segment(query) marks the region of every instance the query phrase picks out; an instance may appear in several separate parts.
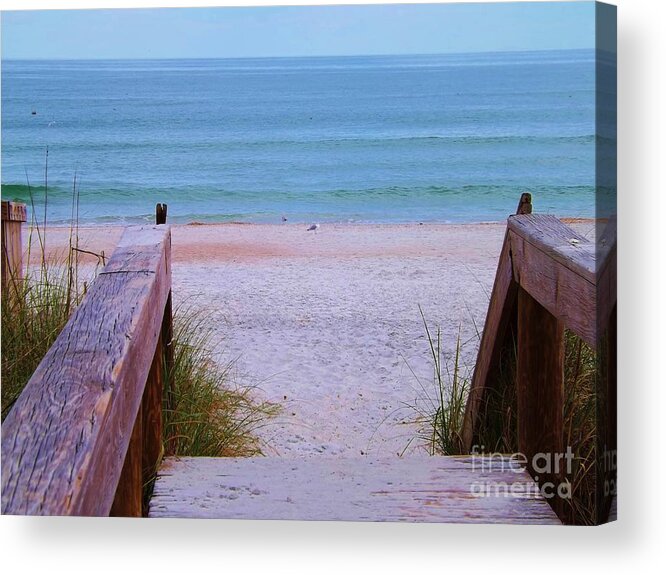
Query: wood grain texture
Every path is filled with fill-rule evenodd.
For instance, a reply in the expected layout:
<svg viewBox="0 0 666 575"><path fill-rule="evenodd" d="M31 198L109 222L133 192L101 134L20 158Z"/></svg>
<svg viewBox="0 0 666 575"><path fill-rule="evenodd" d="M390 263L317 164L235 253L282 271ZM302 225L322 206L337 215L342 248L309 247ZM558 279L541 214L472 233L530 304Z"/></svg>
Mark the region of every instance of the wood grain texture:
<svg viewBox="0 0 666 575"><path fill-rule="evenodd" d="M160 469L150 506L149 517L308 520L442 522L453 523L561 524L547 502L539 494L531 477L517 465L506 458L458 457L425 457L400 459L340 458L321 457L300 459L272 458L167 458Z"/></svg>
<svg viewBox="0 0 666 575"><path fill-rule="evenodd" d="M518 339L517 372L518 447L531 463L536 454L544 454L554 461L558 454L565 454L563 428L564 406L564 325L527 292L521 288L518 294ZM531 465L527 468L533 476L537 477L540 484L547 482L557 485L561 482L562 475L551 466L551 473L534 470ZM561 500L554 501L556 510L562 511Z"/></svg>
<svg viewBox="0 0 666 575"><path fill-rule="evenodd" d="M493 378L496 374L500 353L505 345L508 329L515 317L516 311L516 299L518 283L514 282L509 239L506 233L500 256L497 270L473 376L467 401L462 433L463 443L467 451L471 451L475 438L481 406L486 399L489 389L492 389L495 383Z"/></svg>
<svg viewBox="0 0 666 575"><path fill-rule="evenodd" d="M1 204L1 221L10 221L27 222L27 209L25 204L16 202L5 201L3 200Z"/></svg>
<svg viewBox="0 0 666 575"><path fill-rule="evenodd" d="M595 349L597 344L597 308L595 258L595 245L552 216L525 215L509 217L509 232L514 280L553 315L564 322L566 326Z"/></svg>
<svg viewBox="0 0 666 575"><path fill-rule="evenodd" d="M127 228L108 264L93 283L85 298L40 364L2 426L2 512L6 514L65 515L109 515L162 326L162 318L171 285L170 249L170 229L162 225Z"/></svg>
<svg viewBox="0 0 666 575"><path fill-rule="evenodd" d="M1 250L2 256L1 271L2 287L3 293L11 289L11 295L16 296L21 292L19 284L24 276L23 263L22 225L27 219L26 205L2 200L1 241Z"/></svg>
<svg viewBox="0 0 666 575"><path fill-rule="evenodd" d="M516 235L520 236L532 245L578 275L595 284L596 273L594 244L554 216L539 214L511 215L508 220L508 229Z"/></svg>

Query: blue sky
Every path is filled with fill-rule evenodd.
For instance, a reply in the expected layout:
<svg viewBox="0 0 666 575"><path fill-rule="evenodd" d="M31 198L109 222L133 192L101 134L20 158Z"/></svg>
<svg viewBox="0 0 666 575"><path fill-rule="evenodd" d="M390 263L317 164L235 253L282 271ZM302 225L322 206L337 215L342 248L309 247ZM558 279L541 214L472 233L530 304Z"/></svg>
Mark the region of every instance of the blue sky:
<svg viewBox="0 0 666 575"><path fill-rule="evenodd" d="M594 48L594 2L566 2L530 3L516 2L495 4L448 4L284 7L19 11L2 12L2 59L176 58L354 55L359 54L401 54Z"/></svg>

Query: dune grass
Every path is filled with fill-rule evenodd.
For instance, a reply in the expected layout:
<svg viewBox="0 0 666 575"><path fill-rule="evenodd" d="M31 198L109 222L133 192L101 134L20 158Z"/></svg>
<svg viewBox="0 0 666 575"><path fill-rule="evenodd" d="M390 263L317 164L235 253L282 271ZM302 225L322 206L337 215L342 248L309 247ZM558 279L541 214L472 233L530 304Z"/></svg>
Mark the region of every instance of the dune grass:
<svg viewBox="0 0 666 575"><path fill-rule="evenodd" d="M10 288L2 293L1 333L2 349L1 369L2 373L2 419L4 419L36 368L67 322L71 312L79 302L79 294L70 289L70 280L66 269L56 266L44 266L24 279L11 281Z"/></svg>
<svg viewBox="0 0 666 575"><path fill-rule="evenodd" d="M215 349L212 344L214 334L213 329L203 313L191 307L177 309L174 314L174 363L173 370L167 380L171 381L171 387L165 392L163 439L166 455L208 456L213 457L232 456L236 457L261 455L261 444L255 432L280 410L276 404L256 401L253 388L233 386L233 362L219 364L215 359Z"/></svg>
<svg viewBox="0 0 666 575"><path fill-rule="evenodd" d="M79 281L78 225L73 217L69 232L69 248L67 253L47 258L46 243L46 219L42 226L35 218L35 205L31 195L32 217L29 225L25 260L27 268L24 277L15 270L10 271L10 277L3 279L6 286L1 295L1 340L2 344L1 374L2 378L1 405L2 421L4 419L44 356L66 324L73 311L79 304L86 290L86 284ZM73 216L78 209L78 192L75 178L73 194ZM36 264L31 263L33 259L37 260Z"/></svg>
<svg viewBox="0 0 666 575"><path fill-rule="evenodd" d="M595 352L571 331L565 331L565 363L564 444L570 446L574 454L573 470L570 477L572 497L568 502L566 522L579 525L594 524L596 508L596 434L598 398L596 391L599 361ZM451 362L445 362L440 331L433 335L427 325L425 318L421 312L433 365L434 376L431 391L422 386L424 402L418 403L416 422L420 424L419 437L432 455L457 455L466 453L461 438L465 408L472 372L462 362L460 356L461 344L460 335L456 338ZM517 437L516 352L514 348L504 355L501 362L498 387L487 400L481 418L483 422L478 439L485 452L500 453L515 453L519 451Z"/></svg>
<svg viewBox="0 0 666 575"><path fill-rule="evenodd" d="M469 378L463 371L460 354L461 348L460 333L456 341L452 363L445 359L442 344L441 329L438 327L434 336L431 332L422 309L418 307L428 342L429 352L433 368L433 385L428 387L420 382L420 397L409 408L416 413L415 422L418 427L418 438L431 455L455 455L463 453L463 446L461 434L469 382Z"/></svg>

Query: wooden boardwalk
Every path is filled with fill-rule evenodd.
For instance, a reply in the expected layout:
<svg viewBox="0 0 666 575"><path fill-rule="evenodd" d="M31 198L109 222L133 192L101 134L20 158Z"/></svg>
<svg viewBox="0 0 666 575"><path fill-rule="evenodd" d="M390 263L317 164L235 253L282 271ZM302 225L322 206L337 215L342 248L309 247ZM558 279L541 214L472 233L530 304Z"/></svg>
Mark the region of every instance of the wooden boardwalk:
<svg viewBox="0 0 666 575"><path fill-rule="evenodd" d="M473 454L492 395L496 390L499 361L507 349L516 354L517 443L528 469L507 458L471 456L374 459L307 458L165 458L161 417L167 401L173 355L171 300L171 238L164 205L158 205L156 226L128 227L111 258L31 378L2 425L2 514L73 515L326 520L558 524L569 519L564 500L542 498L539 486L562 485L569 480L562 469L544 473L533 465L536 455L562 456L568 448L563 432L564 384L564 335L566 327L602 353L604 368L596 386L597 463L596 524L615 517L616 498L599 487L616 485L615 467L604 469L604 454L614 455L616 447L616 255L615 222L610 220L595 246L552 216L531 215L530 195L524 193L516 216L510 216L467 405L463 433L464 447ZM20 243L21 214L3 210L3 229L13 224L16 232L3 239ZM4 262L20 276L21 262L7 240L3 246ZM157 473L152 501L145 500L144 488Z"/></svg>
<svg viewBox="0 0 666 575"><path fill-rule="evenodd" d="M535 483L528 473L507 458L439 457L422 457L375 459L368 457L342 459L321 457L300 459L272 458L167 458L159 470L149 510L149 517L305 520L386 521L476 523L561 524L552 508L540 495Z"/></svg>

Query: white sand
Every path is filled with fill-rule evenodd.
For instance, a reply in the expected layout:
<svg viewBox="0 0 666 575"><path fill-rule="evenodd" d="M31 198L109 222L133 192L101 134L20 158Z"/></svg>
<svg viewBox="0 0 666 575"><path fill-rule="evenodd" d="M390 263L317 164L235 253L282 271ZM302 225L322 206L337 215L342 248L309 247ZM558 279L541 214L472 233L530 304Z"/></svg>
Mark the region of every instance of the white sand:
<svg viewBox="0 0 666 575"><path fill-rule="evenodd" d="M342 455L415 453L424 448L416 439L414 404L427 408L426 393L434 397L432 362L418 306L422 308L434 335L441 326L442 346L450 358L460 329L464 363L472 370L478 343L476 329L482 329L504 231L505 224L433 225L323 225L317 233L307 232L304 225L229 225L179 226L172 227L174 301L195 303L208 314L218 337L220 362L235 359L238 384L258 386L257 395L283 405L282 414L260 433L266 444L265 451L291 457L320 454ZM116 228L81 229L82 246L110 253L122 230ZM64 231L56 231L49 239L54 245L63 243ZM580 233L592 233L592 222L575 224Z"/></svg>

